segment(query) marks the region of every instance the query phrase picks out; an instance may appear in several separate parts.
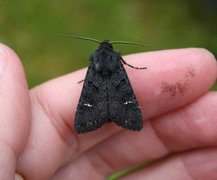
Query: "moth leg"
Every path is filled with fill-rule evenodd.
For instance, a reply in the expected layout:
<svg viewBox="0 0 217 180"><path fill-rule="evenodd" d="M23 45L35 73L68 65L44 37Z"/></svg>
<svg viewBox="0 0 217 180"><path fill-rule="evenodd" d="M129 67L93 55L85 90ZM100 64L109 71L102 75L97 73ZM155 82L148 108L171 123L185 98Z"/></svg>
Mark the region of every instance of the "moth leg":
<svg viewBox="0 0 217 180"><path fill-rule="evenodd" d="M79 81L78 82L79 85L81 83L84 82L84 79Z"/></svg>
<svg viewBox="0 0 217 180"><path fill-rule="evenodd" d="M147 69L147 67L136 67L129 64L125 61L124 60L122 57L121 60L123 63L124 64L134 69Z"/></svg>

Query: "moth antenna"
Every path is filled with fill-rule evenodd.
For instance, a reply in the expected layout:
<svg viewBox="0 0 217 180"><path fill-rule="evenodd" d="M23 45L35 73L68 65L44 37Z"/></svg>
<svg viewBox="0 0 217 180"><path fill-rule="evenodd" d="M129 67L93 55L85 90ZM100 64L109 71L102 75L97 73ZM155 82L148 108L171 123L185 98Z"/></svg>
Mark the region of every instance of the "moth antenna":
<svg viewBox="0 0 217 180"><path fill-rule="evenodd" d="M54 35L59 36L66 38L70 38L79 39L90 41L98 43L101 43L99 40L91 38L80 36L68 35L55 33Z"/></svg>
<svg viewBox="0 0 217 180"><path fill-rule="evenodd" d="M148 45L143 44L134 42L122 41L113 41L109 43L112 44L128 44L135 45L139 46L148 47L154 48L154 46Z"/></svg>

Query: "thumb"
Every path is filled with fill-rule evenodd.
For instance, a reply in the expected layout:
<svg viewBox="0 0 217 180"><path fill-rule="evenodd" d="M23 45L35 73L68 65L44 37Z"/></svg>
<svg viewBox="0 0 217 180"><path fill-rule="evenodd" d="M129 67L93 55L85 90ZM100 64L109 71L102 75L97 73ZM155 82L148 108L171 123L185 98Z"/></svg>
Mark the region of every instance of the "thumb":
<svg viewBox="0 0 217 180"><path fill-rule="evenodd" d="M24 146L28 136L30 125L30 106L29 99L28 90L23 69L18 57L16 55L12 50L4 45L0 44L0 179L12 180L15 176L16 160L18 156L21 152Z"/></svg>

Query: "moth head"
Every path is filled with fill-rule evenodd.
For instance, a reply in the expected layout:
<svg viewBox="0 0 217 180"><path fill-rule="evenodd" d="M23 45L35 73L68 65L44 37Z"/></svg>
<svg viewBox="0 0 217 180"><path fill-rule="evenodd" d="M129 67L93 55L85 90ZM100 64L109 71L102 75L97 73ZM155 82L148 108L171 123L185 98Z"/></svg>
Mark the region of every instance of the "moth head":
<svg viewBox="0 0 217 180"><path fill-rule="evenodd" d="M105 40L101 42L99 48L104 48L113 49L113 47L111 43L107 40Z"/></svg>

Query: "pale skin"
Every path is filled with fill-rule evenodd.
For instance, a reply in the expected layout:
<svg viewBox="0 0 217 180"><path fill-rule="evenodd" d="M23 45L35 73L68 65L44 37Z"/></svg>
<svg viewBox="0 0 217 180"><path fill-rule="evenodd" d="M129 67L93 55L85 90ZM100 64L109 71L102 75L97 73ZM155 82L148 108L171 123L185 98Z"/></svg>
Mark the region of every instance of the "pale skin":
<svg viewBox="0 0 217 180"><path fill-rule="evenodd" d="M6 58L5 62L0 56L0 65L5 67L0 69L0 175L0 179L14 180L15 172L30 180L45 180L50 179L54 180L87 179L104 179L115 172L138 163L157 161L134 173L126 176L121 179L140 179L151 180L155 179L172 180L190 180L201 179L217 180L217 93L208 91L215 82L217 77L217 65L214 56L205 49L192 48L160 51L130 55L123 57L129 64L140 67L146 66L147 70L136 70L126 66L126 70L141 108L144 121L144 127L140 132L136 132L123 129L111 123L91 133L78 135L74 132L73 123L76 108L83 83L76 83L85 78L86 68L49 81L32 89L28 90L22 64L13 51L4 45L0 45L1 50Z"/></svg>

